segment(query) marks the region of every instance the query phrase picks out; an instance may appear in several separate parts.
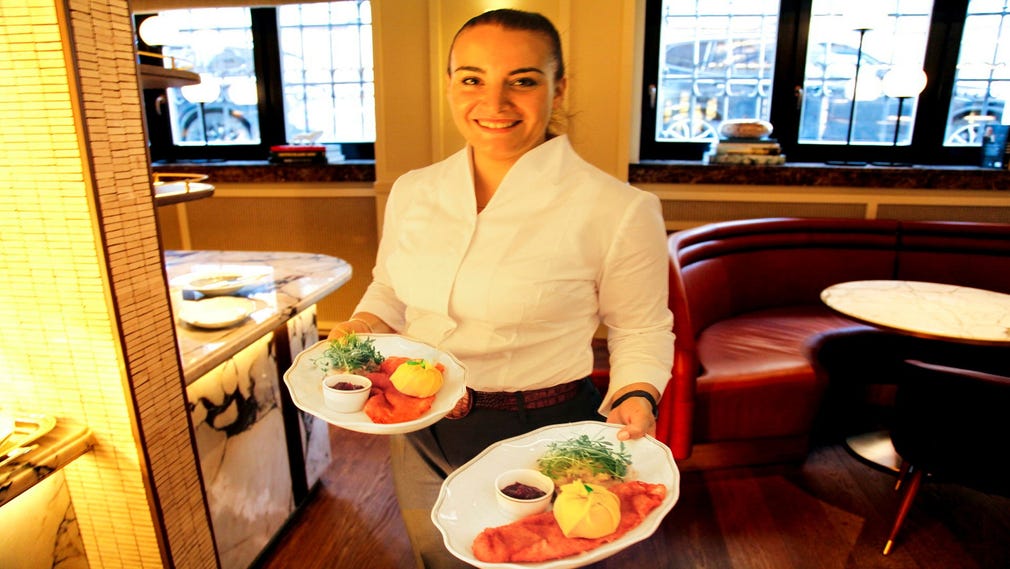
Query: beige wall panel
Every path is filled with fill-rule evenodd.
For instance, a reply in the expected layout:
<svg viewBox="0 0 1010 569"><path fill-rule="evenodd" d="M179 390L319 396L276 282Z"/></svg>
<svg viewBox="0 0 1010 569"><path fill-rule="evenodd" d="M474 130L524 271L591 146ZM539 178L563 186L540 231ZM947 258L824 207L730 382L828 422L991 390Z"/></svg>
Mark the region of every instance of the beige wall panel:
<svg viewBox="0 0 1010 569"><path fill-rule="evenodd" d="M580 0L564 3L569 5L570 35L567 48L570 88L568 103L570 136L574 145L585 159L620 179L627 180L631 118L631 96L634 74L634 56L635 4L631 1L597 0Z"/></svg>
<svg viewBox="0 0 1010 569"><path fill-rule="evenodd" d="M373 56L375 77L377 134L376 147L376 186L387 191L393 180L406 171L427 165L434 159L431 144L431 86L433 69L429 35L434 32L428 25L428 2L411 0L380 0L372 3L373 27Z"/></svg>
<svg viewBox="0 0 1010 569"><path fill-rule="evenodd" d="M662 200L664 217L667 222L678 228L720 221L769 217L821 217L844 218L866 218L866 205L851 203L827 203L720 201Z"/></svg>
<svg viewBox="0 0 1010 569"><path fill-rule="evenodd" d="M183 243L183 237L180 226L180 216L183 206L181 205L174 205L170 206L157 207L157 217L159 238L163 249L180 249L185 248Z"/></svg>
<svg viewBox="0 0 1010 569"><path fill-rule="evenodd" d="M1010 223L1010 206L1004 207L980 206L968 206L905 204L881 204L877 209L877 218L925 221L930 220Z"/></svg>

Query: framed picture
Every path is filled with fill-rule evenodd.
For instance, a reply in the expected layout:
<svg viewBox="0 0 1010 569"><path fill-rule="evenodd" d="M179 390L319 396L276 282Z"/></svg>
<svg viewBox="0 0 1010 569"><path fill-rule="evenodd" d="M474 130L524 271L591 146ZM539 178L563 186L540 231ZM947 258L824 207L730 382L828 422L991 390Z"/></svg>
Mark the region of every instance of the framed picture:
<svg viewBox="0 0 1010 569"><path fill-rule="evenodd" d="M981 166L987 168L1008 168L1008 159L1010 159L1010 148L1008 148L1008 131L1010 131L1010 125L987 125L983 131L982 152Z"/></svg>

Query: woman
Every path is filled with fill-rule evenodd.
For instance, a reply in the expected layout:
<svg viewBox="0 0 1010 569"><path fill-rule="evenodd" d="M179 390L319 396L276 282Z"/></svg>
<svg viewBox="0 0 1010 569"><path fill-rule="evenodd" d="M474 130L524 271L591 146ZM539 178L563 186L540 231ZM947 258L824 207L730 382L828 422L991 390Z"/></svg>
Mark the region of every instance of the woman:
<svg viewBox="0 0 1010 569"><path fill-rule="evenodd" d="M392 439L393 467L400 505L420 566L457 566L428 517L445 476L493 442L552 424L607 417L608 422L622 425L620 440L655 433L655 406L669 378L673 352L672 316L667 308L668 265L664 225L658 199L613 178L578 158L566 137L551 131L552 114L560 110L567 85L558 32L543 15L513 10L495 10L472 18L458 32L450 49L448 98L455 124L468 143L465 149L439 163L403 175L392 187L372 281L350 320L334 326L331 337L347 333L393 332L417 338L454 354L470 369L469 391L449 417L420 432ZM601 321L608 329L612 379L603 398L588 379L593 363L591 341Z"/></svg>

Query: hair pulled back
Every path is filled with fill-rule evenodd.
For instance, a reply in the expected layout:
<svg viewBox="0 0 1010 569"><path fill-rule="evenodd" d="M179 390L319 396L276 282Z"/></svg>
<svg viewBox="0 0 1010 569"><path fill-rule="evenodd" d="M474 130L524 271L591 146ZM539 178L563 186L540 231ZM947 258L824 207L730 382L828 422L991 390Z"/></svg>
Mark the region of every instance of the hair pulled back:
<svg viewBox="0 0 1010 569"><path fill-rule="evenodd" d="M457 39L464 30L481 25L492 25L499 26L507 30L532 32L542 34L547 38L550 45L551 55L556 64L554 80L559 80L566 76L560 37L559 33L551 21L542 14L512 9L495 9L475 16L469 20L457 31L450 46L450 55Z"/></svg>

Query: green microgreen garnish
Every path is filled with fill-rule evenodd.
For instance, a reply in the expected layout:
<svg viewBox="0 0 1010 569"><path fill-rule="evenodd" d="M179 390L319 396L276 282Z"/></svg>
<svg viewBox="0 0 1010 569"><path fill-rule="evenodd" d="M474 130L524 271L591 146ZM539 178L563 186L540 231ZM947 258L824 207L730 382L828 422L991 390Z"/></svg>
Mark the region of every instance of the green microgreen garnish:
<svg viewBox="0 0 1010 569"><path fill-rule="evenodd" d="M312 362L324 372L334 370L344 370L349 372L368 371L376 371L385 358L375 347L373 339L360 337L353 333L332 340L327 349Z"/></svg>
<svg viewBox="0 0 1010 569"><path fill-rule="evenodd" d="M571 471L586 470L593 474L603 474L622 481L631 463L631 458L622 441L615 451L613 443L599 439L595 440L584 434L572 439L549 443L547 452L538 460L538 468L544 474L553 479L560 479Z"/></svg>

